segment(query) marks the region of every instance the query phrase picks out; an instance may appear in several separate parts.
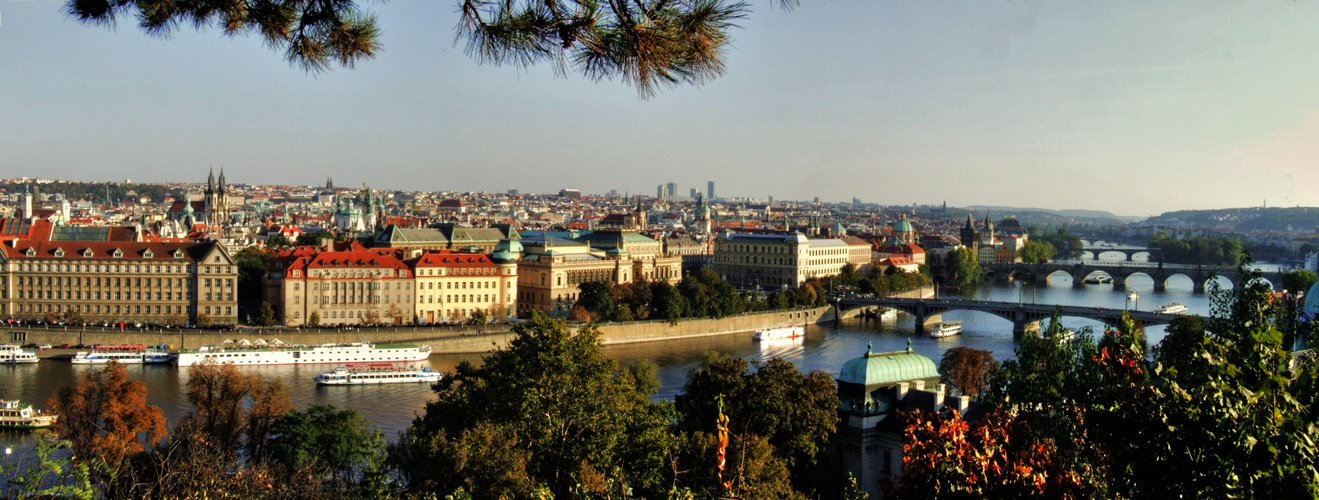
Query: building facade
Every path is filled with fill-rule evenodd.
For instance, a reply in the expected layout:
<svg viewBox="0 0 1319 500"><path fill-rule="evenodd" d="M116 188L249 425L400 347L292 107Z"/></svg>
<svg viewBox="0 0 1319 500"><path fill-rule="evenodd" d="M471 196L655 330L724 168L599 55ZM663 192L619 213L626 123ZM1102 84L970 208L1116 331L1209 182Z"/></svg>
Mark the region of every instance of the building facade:
<svg viewBox="0 0 1319 500"><path fill-rule="evenodd" d="M225 247L215 242L166 243L110 241L106 242L17 240L0 249L0 316L28 320L60 319L90 322L168 324L237 324L237 267Z"/></svg>
<svg viewBox="0 0 1319 500"><path fill-rule="evenodd" d="M416 285L415 315L419 324L428 324L465 321L481 311L489 318L500 318L510 315L516 308L517 286L517 265L515 259L495 258L480 253L461 253L445 250L421 254L407 262L414 270Z"/></svg>
<svg viewBox="0 0 1319 500"><path fill-rule="evenodd" d="M308 324L335 325L412 324L414 317L414 281L411 269L391 251L376 252L367 250L325 251L317 247L303 246L281 252L272 257L264 283L266 299L275 310L276 316L287 326L299 326Z"/></svg>
<svg viewBox="0 0 1319 500"><path fill-rule="evenodd" d="M831 238L813 240L800 233L788 234L760 234L722 233L714 242L713 266L715 271L731 284L744 289L759 288L764 289L795 288L810 279L837 275L849 262L859 269L870 265L871 249L870 244L858 239L850 240Z"/></svg>

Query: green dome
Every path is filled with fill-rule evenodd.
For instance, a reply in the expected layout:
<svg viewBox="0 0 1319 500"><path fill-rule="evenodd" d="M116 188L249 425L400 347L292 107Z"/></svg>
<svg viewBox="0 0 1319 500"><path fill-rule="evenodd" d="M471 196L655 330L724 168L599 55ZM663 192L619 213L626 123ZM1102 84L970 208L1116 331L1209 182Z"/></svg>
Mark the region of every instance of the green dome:
<svg viewBox="0 0 1319 500"><path fill-rule="evenodd" d="M1315 283L1306 294L1304 308L1312 313L1319 314L1319 282Z"/></svg>
<svg viewBox="0 0 1319 500"><path fill-rule="evenodd" d="M929 358L909 350L880 353L875 353L868 350L865 355L848 361L843 366L838 381L868 386L889 385L904 381L939 378L936 364Z"/></svg>
<svg viewBox="0 0 1319 500"><path fill-rule="evenodd" d="M901 219L894 224L894 232L909 233L915 232L914 228L910 222L905 219Z"/></svg>
<svg viewBox="0 0 1319 500"><path fill-rule="evenodd" d="M518 259L514 254L507 251L497 251L492 256L492 260L498 263L503 263L512 262Z"/></svg>

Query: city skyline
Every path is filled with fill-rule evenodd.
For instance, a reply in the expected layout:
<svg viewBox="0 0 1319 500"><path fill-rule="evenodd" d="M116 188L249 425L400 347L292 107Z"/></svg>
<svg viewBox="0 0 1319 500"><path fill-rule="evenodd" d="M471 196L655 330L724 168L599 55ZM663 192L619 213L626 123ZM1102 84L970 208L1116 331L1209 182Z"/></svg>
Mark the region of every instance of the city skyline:
<svg viewBox="0 0 1319 500"><path fill-rule="evenodd" d="M761 3L735 32L726 75L701 87L678 87L645 101L620 83L555 77L547 65L526 70L478 64L453 43L453 4L365 4L380 17L385 49L375 60L313 76L289 65L253 37L224 38L217 30L181 31L168 41L149 38L127 18L113 31L78 24L62 16L63 2L0 0L0 69L0 137L0 166L4 177L26 176L87 181L191 182L203 168L225 168L232 183L309 185L326 176L385 189L551 192L570 186L588 193L648 194L656 184L674 181L683 191L716 180L720 196L879 203L889 205L938 203L1103 210L1119 215L1152 215L1175 209L1319 205L1319 98L1313 92L1319 73L1305 56L1319 47L1312 30L1319 6L1285 5L1088 3L1059 7L1030 2L962 3L934 5L807 3L788 13Z"/></svg>

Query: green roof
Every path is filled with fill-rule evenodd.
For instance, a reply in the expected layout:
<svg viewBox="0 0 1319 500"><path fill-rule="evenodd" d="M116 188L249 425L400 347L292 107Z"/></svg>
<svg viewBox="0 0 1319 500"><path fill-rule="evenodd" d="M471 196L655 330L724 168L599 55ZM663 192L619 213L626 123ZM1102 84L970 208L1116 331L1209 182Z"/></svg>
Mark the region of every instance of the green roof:
<svg viewBox="0 0 1319 500"><path fill-rule="evenodd" d="M870 386L895 384L899 382L935 378L939 377L936 364L929 358L909 350L879 353L868 351L865 355L848 361L843 366L838 381Z"/></svg>

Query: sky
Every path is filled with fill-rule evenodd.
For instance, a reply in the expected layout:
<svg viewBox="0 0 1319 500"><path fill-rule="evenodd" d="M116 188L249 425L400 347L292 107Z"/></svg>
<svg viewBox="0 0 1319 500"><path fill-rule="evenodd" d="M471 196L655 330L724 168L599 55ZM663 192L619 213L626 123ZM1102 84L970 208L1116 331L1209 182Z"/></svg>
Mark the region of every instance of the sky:
<svg viewBox="0 0 1319 500"><path fill-rule="evenodd" d="M478 63L456 42L457 0L358 2L379 17L385 50L357 66L313 75L291 66L254 36L226 37L214 28L180 31L167 40L146 36L127 18L114 29L81 25L63 16L63 0L0 0L0 178L26 176L88 181L203 182L209 168L224 169L230 183L319 185L332 176L336 185L415 190L558 192L561 188L653 194L656 185L675 181L680 195L715 180L719 196L906 204L988 205L1101 210L1133 217L1174 210L1258 206L1319 206L1319 2L965 0L961 1L806 0L787 12L771 0L750 0L754 11L733 31L724 76L704 85L672 88L646 101L622 82L556 76L548 66L526 69Z"/></svg>

